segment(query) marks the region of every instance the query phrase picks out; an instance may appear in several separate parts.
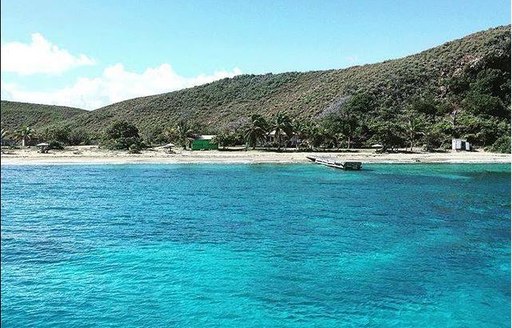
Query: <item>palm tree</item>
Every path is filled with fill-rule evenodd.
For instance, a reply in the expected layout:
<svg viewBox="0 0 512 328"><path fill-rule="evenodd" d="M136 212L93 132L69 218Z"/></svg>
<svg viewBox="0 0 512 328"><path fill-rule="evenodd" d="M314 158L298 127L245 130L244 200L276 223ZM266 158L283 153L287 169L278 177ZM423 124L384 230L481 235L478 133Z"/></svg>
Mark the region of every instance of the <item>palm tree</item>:
<svg viewBox="0 0 512 328"><path fill-rule="evenodd" d="M347 114L343 119L343 134L347 139L347 148L349 149L351 148L351 144L352 138L354 135L358 126L358 122L357 118L353 115Z"/></svg>
<svg viewBox="0 0 512 328"><path fill-rule="evenodd" d="M419 135L425 134L423 132L423 125L421 120L411 115L409 115L409 117L405 126L405 131L406 137L409 142L412 153L414 143Z"/></svg>
<svg viewBox="0 0 512 328"><path fill-rule="evenodd" d="M1 130L1 146L5 145L4 144L4 139L9 133L10 132L5 129L3 127ZM2 152L3 154L3 149Z"/></svg>
<svg viewBox="0 0 512 328"><path fill-rule="evenodd" d="M176 142L176 141L179 137L177 133L177 131L175 127L167 127L163 129L162 134L162 135L165 140L165 142Z"/></svg>
<svg viewBox="0 0 512 328"><path fill-rule="evenodd" d="M6 136L8 135L8 131L6 129L2 128L1 131L1 143L3 146L3 141Z"/></svg>
<svg viewBox="0 0 512 328"><path fill-rule="evenodd" d="M17 132L17 136L22 142L22 147L24 147L27 145L28 139L29 141L32 137L34 132L30 127L26 126L24 126Z"/></svg>
<svg viewBox="0 0 512 328"><path fill-rule="evenodd" d="M301 144L307 148L312 149L321 145L324 141L325 134L323 129L318 123L308 120L300 125L295 125L294 129L296 134L297 132L301 140Z"/></svg>
<svg viewBox="0 0 512 328"><path fill-rule="evenodd" d="M308 121L304 121L296 119L295 119L292 121L293 125L293 130L298 138L298 142L296 144L296 148L303 147L301 148L308 147L309 143L308 141L309 137L309 130L310 122Z"/></svg>
<svg viewBox="0 0 512 328"><path fill-rule="evenodd" d="M255 149L256 145L258 141L264 140L267 132L267 123L265 119L261 115L257 114L253 114L250 119L250 122L244 133L244 137L248 145Z"/></svg>
<svg viewBox="0 0 512 328"><path fill-rule="evenodd" d="M280 112L278 112L272 125L272 128L275 132L275 136L277 137L278 145L278 152L281 148L282 142L282 134L284 134L288 137L291 137L293 133L293 129L292 122L290 118L287 114Z"/></svg>
<svg viewBox="0 0 512 328"><path fill-rule="evenodd" d="M189 144L189 138L193 132L191 128L187 122L183 120L180 120L176 126L175 130L179 140L179 142L183 147L183 149L186 149Z"/></svg>

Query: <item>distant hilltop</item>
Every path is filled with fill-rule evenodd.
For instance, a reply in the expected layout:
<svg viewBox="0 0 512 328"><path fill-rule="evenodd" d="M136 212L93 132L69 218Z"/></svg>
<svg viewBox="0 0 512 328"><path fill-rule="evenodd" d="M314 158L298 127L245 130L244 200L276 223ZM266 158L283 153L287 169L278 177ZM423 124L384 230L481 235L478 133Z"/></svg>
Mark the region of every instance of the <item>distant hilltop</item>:
<svg viewBox="0 0 512 328"><path fill-rule="evenodd" d="M398 59L344 69L320 71L257 75L242 75L183 90L127 100L90 111L65 107L30 104L6 101L1 102L2 127L13 131L24 125L40 130L53 126L66 126L83 128L93 134L104 130L114 121L124 120L135 124L143 134L155 133L184 119L200 133L214 134L240 126L253 114L259 114L268 119L272 118L279 112L283 112L296 120L315 121L334 112L352 111L361 129L383 122L405 122L407 117L416 114L431 127L429 133L448 133L449 128L458 129L456 134L471 138L474 144L488 145L503 135L510 135L510 25L478 32L417 54Z"/></svg>

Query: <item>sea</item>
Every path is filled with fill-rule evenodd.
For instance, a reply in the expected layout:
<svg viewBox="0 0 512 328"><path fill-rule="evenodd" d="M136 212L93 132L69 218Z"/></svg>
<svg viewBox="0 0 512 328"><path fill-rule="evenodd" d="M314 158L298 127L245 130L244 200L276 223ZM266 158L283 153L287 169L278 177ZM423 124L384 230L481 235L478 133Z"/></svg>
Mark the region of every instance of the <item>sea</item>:
<svg viewBox="0 0 512 328"><path fill-rule="evenodd" d="M1 327L404 327L511 327L511 164L364 164L362 171L343 171L312 164L122 164L116 165L1 165Z"/></svg>

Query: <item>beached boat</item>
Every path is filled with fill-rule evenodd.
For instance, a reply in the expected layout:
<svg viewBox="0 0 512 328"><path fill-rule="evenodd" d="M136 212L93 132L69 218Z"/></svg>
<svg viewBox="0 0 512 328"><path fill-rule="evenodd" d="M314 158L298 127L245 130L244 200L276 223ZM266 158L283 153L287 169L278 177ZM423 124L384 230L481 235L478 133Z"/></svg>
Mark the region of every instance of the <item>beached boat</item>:
<svg viewBox="0 0 512 328"><path fill-rule="evenodd" d="M362 162L341 162L334 160L336 159L328 158L323 158L308 156L306 156L307 158L317 164L319 164L338 169L349 170L360 170L362 166Z"/></svg>

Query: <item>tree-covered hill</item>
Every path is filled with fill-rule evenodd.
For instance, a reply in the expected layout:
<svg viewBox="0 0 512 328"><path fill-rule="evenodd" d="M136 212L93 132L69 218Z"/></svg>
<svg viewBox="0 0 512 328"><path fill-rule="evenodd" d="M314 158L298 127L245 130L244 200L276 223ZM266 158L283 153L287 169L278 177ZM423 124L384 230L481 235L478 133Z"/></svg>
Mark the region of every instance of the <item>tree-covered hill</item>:
<svg viewBox="0 0 512 328"><path fill-rule="evenodd" d="M510 136L510 26L503 26L474 34L404 58L339 70L257 75L243 75L184 90L128 100L68 118L63 121L54 123L85 128L92 132L103 131L114 121L124 120L133 123L146 135L155 135L185 119L199 133L215 133L243 126L252 114L259 114L268 120L283 112L296 121L303 121L309 124L327 119L331 121L332 134L342 134L363 145L373 142L384 142L392 145L403 145L405 141L392 136L421 135L423 142L438 147L448 142L451 137L465 137L478 146L492 146L499 138ZM4 102L2 102L2 117L4 117Z"/></svg>

